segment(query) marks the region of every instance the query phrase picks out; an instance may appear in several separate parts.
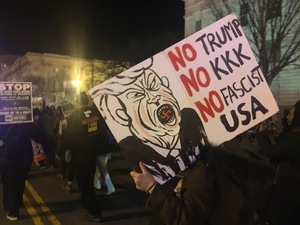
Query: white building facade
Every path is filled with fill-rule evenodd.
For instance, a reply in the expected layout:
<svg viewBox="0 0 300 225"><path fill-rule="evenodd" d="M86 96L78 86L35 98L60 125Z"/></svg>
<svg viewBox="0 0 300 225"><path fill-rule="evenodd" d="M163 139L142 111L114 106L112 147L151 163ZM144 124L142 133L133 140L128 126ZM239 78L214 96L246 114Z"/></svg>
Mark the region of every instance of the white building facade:
<svg viewBox="0 0 300 225"><path fill-rule="evenodd" d="M46 103L46 105L55 105L57 100L57 96L64 96L70 101L74 100L75 95L80 91L86 91L106 79L106 75L99 70L103 65L103 61L97 60L88 60L70 57L71 56L43 53L35 53L29 52L23 56L16 57L12 60L7 60L13 58L10 56L6 57L2 55L0 59L1 66L0 77L2 81L21 81L32 82L33 92L32 90L33 99L36 97L42 97Z"/></svg>

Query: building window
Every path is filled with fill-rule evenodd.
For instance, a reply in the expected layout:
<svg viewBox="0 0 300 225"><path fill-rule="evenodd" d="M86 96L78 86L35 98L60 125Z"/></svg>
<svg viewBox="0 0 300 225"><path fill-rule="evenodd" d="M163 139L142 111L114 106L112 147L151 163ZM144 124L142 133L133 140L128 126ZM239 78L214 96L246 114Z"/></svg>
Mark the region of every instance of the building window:
<svg viewBox="0 0 300 225"><path fill-rule="evenodd" d="M202 21L201 20L197 20L196 23L196 31L197 31L201 30L202 26Z"/></svg>
<svg viewBox="0 0 300 225"><path fill-rule="evenodd" d="M248 23L247 15L249 12L249 7L248 3L243 3L240 7L240 14L241 26L245 26L249 24Z"/></svg>
<svg viewBox="0 0 300 225"><path fill-rule="evenodd" d="M267 14L267 19L271 19L273 18L280 17L281 15L281 0L272 0L269 7Z"/></svg>
<svg viewBox="0 0 300 225"><path fill-rule="evenodd" d="M63 68L65 70L71 70L72 68L72 66L68 65L64 65Z"/></svg>

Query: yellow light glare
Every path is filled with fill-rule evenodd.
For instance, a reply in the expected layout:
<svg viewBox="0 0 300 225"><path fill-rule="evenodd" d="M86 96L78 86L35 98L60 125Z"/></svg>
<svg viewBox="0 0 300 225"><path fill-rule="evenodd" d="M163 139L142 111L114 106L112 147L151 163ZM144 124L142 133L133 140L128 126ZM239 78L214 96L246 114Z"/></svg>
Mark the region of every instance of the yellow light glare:
<svg viewBox="0 0 300 225"><path fill-rule="evenodd" d="M73 80L72 82L72 86L73 85L77 87L81 86L80 85L80 80Z"/></svg>

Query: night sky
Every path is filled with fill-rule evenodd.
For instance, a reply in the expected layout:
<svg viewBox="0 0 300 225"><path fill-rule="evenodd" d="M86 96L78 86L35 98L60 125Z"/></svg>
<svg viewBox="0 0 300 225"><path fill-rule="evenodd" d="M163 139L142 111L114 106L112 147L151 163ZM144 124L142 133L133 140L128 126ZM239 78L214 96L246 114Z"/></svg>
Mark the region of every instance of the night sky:
<svg viewBox="0 0 300 225"><path fill-rule="evenodd" d="M161 46L154 44L152 49L148 48L148 54L156 53L184 38L184 2L180 0L84 0L0 0L0 55L5 55L9 54L18 55L23 55L27 52L47 53L62 54L90 59L106 59L121 55L128 54L128 50L142 49L144 44L147 45L149 39L157 38L165 41Z"/></svg>

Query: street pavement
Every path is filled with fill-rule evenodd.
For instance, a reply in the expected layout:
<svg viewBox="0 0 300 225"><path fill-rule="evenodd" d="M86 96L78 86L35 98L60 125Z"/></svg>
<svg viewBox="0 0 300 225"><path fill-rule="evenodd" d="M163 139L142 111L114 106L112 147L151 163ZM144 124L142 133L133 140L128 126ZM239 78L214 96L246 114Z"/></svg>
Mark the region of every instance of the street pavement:
<svg viewBox="0 0 300 225"><path fill-rule="evenodd" d="M99 223L90 221L86 215L86 213L81 207L79 203L80 194L76 182L73 183L73 190L70 194L63 189L63 183L67 180L62 178L58 178L56 170L48 167L42 171L34 165L31 171L26 182L26 187L24 195L24 205L20 210L19 220L12 222L6 219L2 203L2 183L0 189L0 209L2 213L0 215L0 225L12 224L17 225L78 225L93 224L116 225L144 225L148 224L152 214L149 210L144 207L147 198L147 194L136 189L132 179L129 174L131 170L127 161L121 152L115 152L108 164L108 168L114 184L116 188L116 192L110 195L105 195L106 187L102 185L102 189L96 191L98 201L101 206L104 219Z"/></svg>

